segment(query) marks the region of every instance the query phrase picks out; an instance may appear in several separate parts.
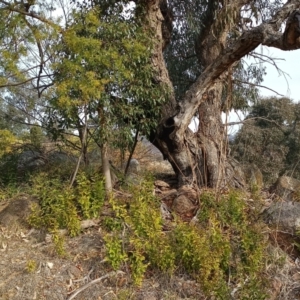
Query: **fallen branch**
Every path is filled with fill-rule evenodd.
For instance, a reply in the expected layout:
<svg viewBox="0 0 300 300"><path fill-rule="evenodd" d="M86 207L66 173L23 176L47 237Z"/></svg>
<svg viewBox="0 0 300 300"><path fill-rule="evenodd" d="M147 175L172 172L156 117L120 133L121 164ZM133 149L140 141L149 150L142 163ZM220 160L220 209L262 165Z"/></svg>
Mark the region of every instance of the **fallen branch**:
<svg viewBox="0 0 300 300"><path fill-rule="evenodd" d="M94 268L92 268L88 273L87 275L82 278L77 280L73 280L73 282L82 282L82 281L86 283L90 282L91 280L90 276L91 274L94 270Z"/></svg>
<svg viewBox="0 0 300 300"><path fill-rule="evenodd" d="M95 284L107 278L119 275L121 275L126 274L122 271L118 270L119 271L113 271L88 283L77 290L68 298L67 299L67 300L71 300L73 299L80 293L86 289L94 284Z"/></svg>

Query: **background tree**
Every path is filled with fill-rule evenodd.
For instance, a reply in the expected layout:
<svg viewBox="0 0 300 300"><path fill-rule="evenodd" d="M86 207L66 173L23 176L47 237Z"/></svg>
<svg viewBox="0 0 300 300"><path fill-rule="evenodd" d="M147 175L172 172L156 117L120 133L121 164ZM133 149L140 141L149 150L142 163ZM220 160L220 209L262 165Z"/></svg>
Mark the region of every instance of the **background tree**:
<svg viewBox="0 0 300 300"><path fill-rule="evenodd" d="M64 33L58 47L61 59L53 65L55 94L50 103L59 112L62 119L60 124L78 130L84 155L86 158L87 146L87 139L88 133L101 148L103 172L106 176L107 190L112 189L109 183L108 142L124 135L128 143L133 140L133 132L139 131L143 134L147 134L156 124L155 120L159 114L159 105L163 100L161 87L153 84L149 50L151 46L150 41L143 31L141 27L137 27L133 21L114 15L110 16L95 8L85 10L72 14L72 22Z"/></svg>
<svg viewBox="0 0 300 300"><path fill-rule="evenodd" d="M300 105L287 98L276 98L271 98L262 99L252 107L242 127L237 134L231 146L233 156L245 165L250 164L256 164L261 170L264 176L266 183L272 183L281 175L286 174L293 177L300 178L299 152L300 148L299 137L300 130L299 121L299 113Z"/></svg>

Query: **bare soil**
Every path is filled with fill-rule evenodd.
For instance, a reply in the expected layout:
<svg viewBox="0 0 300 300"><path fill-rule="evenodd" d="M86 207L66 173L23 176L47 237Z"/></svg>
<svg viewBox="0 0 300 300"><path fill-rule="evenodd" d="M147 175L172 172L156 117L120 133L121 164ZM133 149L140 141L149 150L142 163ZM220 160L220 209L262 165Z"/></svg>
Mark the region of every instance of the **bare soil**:
<svg viewBox="0 0 300 300"><path fill-rule="evenodd" d="M0 300L86 300L105 300L116 299L125 300L129 299L136 300L177 300L186 299L201 300L207 299L201 291L201 286L197 283L178 271L176 276L169 277L154 271L149 270L141 287L134 286L130 277L130 271L124 266L117 275L105 260L105 247L101 222L82 230L80 235L73 238L65 236L65 246L66 254L63 258L57 254L50 235L40 230L30 228L26 221L31 203L37 201L26 194L21 194L11 199L0 203ZM266 261L266 280L270 281L269 296L265 299L278 300L291 300L300 299L300 271L299 252L295 250L294 240L287 239L270 230L270 248L265 250L271 252L272 261ZM170 189L174 188L174 179L171 174L163 174L158 177L168 183Z"/></svg>
<svg viewBox="0 0 300 300"><path fill-rule="evenodd" d="M0 300L45 300L61 300L72 299L81 300L138 299L142 300L171 299L204 299L201 289L195 281L189 280L183 276L175 276L170 278L163 275L149 272L142 286L138 288L132 284L129 274L129 270L123 269L120 275L114 275L113 271L105 261L104 256L105 248L102 236L101 226L97 225L82 231L80 235L74 238L65 237L66 257L60 257L56 252L50 235L43 231L29 228L24 221L28 213L28 206L31 202L28 195L22 194L4 203L0 203L0 214L2 222L0 226ZM84 290L74 296L83 286ZM103 276L108 278L98 280ZM97 278L98 282L94 283Z"/></svg>

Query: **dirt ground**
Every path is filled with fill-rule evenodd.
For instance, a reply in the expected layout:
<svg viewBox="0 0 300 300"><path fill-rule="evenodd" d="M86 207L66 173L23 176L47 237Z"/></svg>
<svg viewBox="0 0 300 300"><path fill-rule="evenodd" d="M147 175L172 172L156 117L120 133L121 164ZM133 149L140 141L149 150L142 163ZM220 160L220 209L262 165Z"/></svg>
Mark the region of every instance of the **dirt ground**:
<svg viewBox="0 0 300 300"><path fill-rule="evenodd" d="M126 300L178 300L185 299L196 300L209 299L204 297L199 284L179 272L171 277L149 270L141 287L134 286L130 277L130 271L124 266L116 274L105 260L105 247L101 222L82 230L80 235L73 238L65 236L65 246L66 254L63 258L57 254L50 235L40 230L29 228L25 221L30 211L29 207L34 200L28 194L20 194L9 200L0 202L0 300L97 300L109 300L113 299ZM287 251L286 247L277 247L281 246L277 238L271 241L270 249L272 249L274 261L266 262L267 268L266 279L270 280L271 284L268 299L273 300L291 300L300 299L300 266L298 253ZM167 180L173 177L163 175L160 179ZM283 246L292 245L291 242L283 241Z"/></svg>
<svg viewBox="0 0 300 300"><path fill-rule="evenodd" d="M130 299L145 300L168 299L204 299L199 286L195 282L180 276L169 278L160 274L148 274L141 288L134 286L131 281L128 270L124 269L117 276L105 261L104 256L105 249L100 224L83 230L81 234L75 238L65 237L66 257L61 257L56 254L50 235L36 229L31 229L24 225L22 221L27 214L28 196L21 195L8 203L0 203L0 218L4 225L0 225L0 300L68 300L74 299L79 300L91 300ZM83 291L78 290L83 287Z"/></svg>

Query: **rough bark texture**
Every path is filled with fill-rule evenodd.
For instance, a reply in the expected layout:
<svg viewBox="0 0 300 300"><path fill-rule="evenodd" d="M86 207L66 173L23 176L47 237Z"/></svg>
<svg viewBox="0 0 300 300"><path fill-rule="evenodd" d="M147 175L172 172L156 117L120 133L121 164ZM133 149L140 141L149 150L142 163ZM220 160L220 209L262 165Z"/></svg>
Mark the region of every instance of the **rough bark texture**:
<svg viewBox="0 0 300 300"><path fill-rule="evenodd" d="M230 23L220 28L216 28L216 22L208 22L206 27L199 36L196 45L198 58L204 68L202 73L180 101L176 102L173 89L163 57L163 51L169 41L171 26L170 28L171 13L168 13L167 0L154 0L148 2L147 13L149 25L155 34L155 46L153 50L152 62L157 72L156 81L169 87L170 97L168 104L164 107L160 124L155 138L154 143L171 163L178 177L180 186L187 185L218 187L223 187L229 184L238 187L243 186L243 180L235 162L229 160L227 154L225 133L221 118L221 96L223 83L228 77L228 70L234 64L260 44L279 48L283 50L292 50L300 48L300 14L299 10L300 6L300 0L290 0L268 21L246 31L233 43L227 43L226 39L230 28ZM192 133L188 128L193 116L198 114L200 120L198 132ZM237 10L250 1L230 1L231 8ZM224 9L219 9L217 17L222 18L226 12ZM284 21L288 21L285 31L281 33L280 28ZM208 14L208 19L213 16Z"/></svg>

